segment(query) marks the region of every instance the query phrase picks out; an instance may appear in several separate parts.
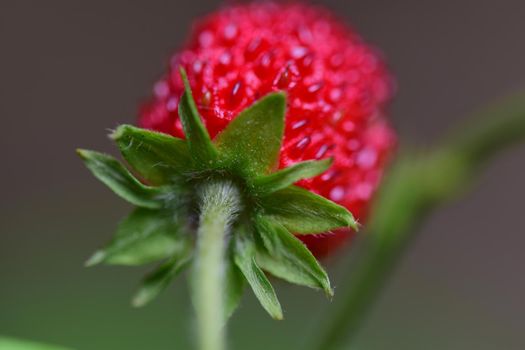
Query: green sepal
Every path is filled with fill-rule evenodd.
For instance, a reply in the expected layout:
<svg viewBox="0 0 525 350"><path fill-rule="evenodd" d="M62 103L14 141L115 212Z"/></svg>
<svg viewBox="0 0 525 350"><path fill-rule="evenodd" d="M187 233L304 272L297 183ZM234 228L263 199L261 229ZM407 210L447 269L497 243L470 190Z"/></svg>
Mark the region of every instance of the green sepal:
<svg viewBox="0 0 525 350"><path fill-rule="evenodd" d="M185 172L191 167L192 161L186 141L161 133L147 130L128 125L120 125L110 136L116 142L125 160L141 175L149 182L155 185L162 185L173 183L177 176Z"/></svg>
<svg viewBox="0 0 525 350"><path fill-rule="evenodd" d="M283 319L283 315L281 307L273 287L264 273L257 264L255 254L256 256L256 249L252 238L245 237L245 232L236 232L240 234L236 238L234 248L234 259L235 263L242 273L262 306L269 313L272 318L279 320Z"/></svg>
<svg viewBox="0 0 525 350"><path fill-rule="evenodd" d="M151 302L163 291L168 287L171 282L180 272L186 268L191 260L191 250L189 241L185 248L182 249L178 252L167 261L159 266L144 278L137 292L132 300L132 305L136 307L141 307Z"/></svg>
<svg viewBox="0 0 525 350"><path fill-rule="evenodd" d="M330 158L317 161L313 160L301 162L295 164L289 167L270 174L268 175L259 177L255 179L253 184L258 194L268 194L285 188L300 180L308 178L314 177L326 171L331 165L334 159Z"/></svg>
<svg viewBox="0 0 525 350"><path fill-rule="evenodd" d="M293 233L302 234L312 234L325 232L336 228L349 227L355 230L358 230L358 225L353 216L347 209L330 201L327 199L302 188L293 185L273 193L260 199L260 204L264 210L265 214L280 223Z"/></svg>
<svg viewBox="0 0 525 350"><path fill-rule="evenodd" d="M141 208L137 208L127 218L120 223L114 238L106 247L94 253L92 257L85 263L88 267L99 263L103 263L113 265L141 265L165 259L178 253L185 248L187 244L181 234L181 229L179 224L174 220L173 216L169 216L160 211Z"/></svg>
<svg viewBox="0 0 525 350"><path fill-rule="evenodd" d="M138 180L116 159L108 155L94 151L78 149L76 153L83 159L85 164L95 177L105 184L115 193L129 202L139 207L157 209L163 207L162 194L162 189L146 186Z"/></svg>
<svg viewBox="0 0 525 350"><path fill-rule="evenodd" d="M229 318L235 311L238 307L242 298L243 293L245 288L246 281L242 273L237 266L234 260L234 256L226 260L225 275L225 310L224 310L226 318Z"/></svg>
<svg viewBox="0 0 525 350"><path fill-rule="evenodd" d="M272 93L262 98L251 106L244 110L234 119L228 125L216 138L215 142L219 150L221 159L237 168L244 169L249 176L267 174L277 163L283 135L286 104L286 98L284 93Z"/></svg>
<svg viewBox="0 0 525 350"><path fill-rule="evenodd" d="M184 85L185 89L179 104L179 115L189 147L190 153L197 164L203 167L206 167L214 163L217 157L217 151L211 140L207 130L202 123L197 107L194 100L188 78L185 70L181 67L180 72Z"/></svg>
<svg viewBox="0 0 525 350"><path fill-rule="evenodd" d="M286 229L285 227L263 216L256 217L256 229L264 244L265 249L258 249L257 260L261 267L275 276L283 279L289 282L317 289L323 289L328 296L333 296L333 291L327 274L316 259L303 243Z"/></svg>

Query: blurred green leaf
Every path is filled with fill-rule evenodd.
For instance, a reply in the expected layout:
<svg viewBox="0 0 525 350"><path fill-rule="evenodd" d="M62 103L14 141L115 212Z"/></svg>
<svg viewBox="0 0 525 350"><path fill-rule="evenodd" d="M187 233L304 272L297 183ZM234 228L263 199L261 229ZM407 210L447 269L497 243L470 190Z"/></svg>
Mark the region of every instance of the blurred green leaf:
<svg viewBox="0 0 525 350"><path fill-rule="evenodd" d="M282 141L284 126L284 120L286 105L286 96L282 93L273 93L262 98L255 103L250 107L242 111L236 118L232 120L224 130L216 137L215 141L220 152L222 158L244 169L250 174L264 174L270 171L272 167L276 165Z"/></svg>
<svg viewBox="0 0 525 350"><path fill-rule="evenodd" d="M163 193L160 189L146 186L139 181L118 161L113 157L95 151L83 150L77 150L77 152L84 161L89 170L102 182L108 186L115 193L129 202L137 206L151 209L162 208L163 202L159 199Z"/></svg>
<svg viewBox="0 0 525 350"><path fill-rule="evenodd" d="M52 345L42 344L30 341L25 340L21 340L8 337L0 336L0 350L67 350L66 348Z"/></svg>
<svg viewBox="0 0 525 350"><path fill-rule="evenodd" d="M190 169L191 159L186 141L164 134L139 128L129 125L121 125L111 136L117 144L123 156L132 167L147 180L152 183L158 185L163 185L173 182L175 176Z"/></svg>
<svg viewBox="0 0 525 350"><path fill-rule="evenodd" d="M264 213L283 225L289 230L294 233L303 234L312 234L324 232L337 228L346 227L350 227L357 231L358 225L353 216L347 209L307 190L294 186L288 187L261 198L260 203L264 209Z"/></svg>

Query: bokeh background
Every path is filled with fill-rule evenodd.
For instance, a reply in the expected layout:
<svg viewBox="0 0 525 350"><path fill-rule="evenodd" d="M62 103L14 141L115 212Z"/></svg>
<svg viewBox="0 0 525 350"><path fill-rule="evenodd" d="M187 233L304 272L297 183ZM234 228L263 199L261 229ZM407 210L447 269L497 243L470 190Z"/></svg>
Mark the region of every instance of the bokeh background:
<svg viewBox="0 0 525 350"><path fill-rule="evenodd" d="M0 334L51 342L85 350L188 349L191 343L192 319L186 285L182 279L150 307L138 310L130 308L129 298L141 274L140 269L101 267L86 269L81 266L85 258L112 234L116 223L130 208L90 176L73 152L77 146L115 152L105 133L120 123L134 123L138 103L150 93L150 88L163 70L169 54L181 44L193 18L217 8L223 2L162 0L140 1L0 0L0 108L2 161L0 167ZM472 193L435 214L422 226L420 238L413 244L364 325L353 349L484 350L525 348L525 222L523 218L525 191L525 144L502 156L481 176ZM469 113L495 98L525 87L525 3L521 0L402 0L330 0L314 2L324 4L355 26L367 40L382 49L398 79L399 91L392 109L392 119L404 143L429 145ZM248 292L230 326L231 342L234 349L298 349L308 342L330 304L320 293L276 283L287 319L279 323L269 319ZM349 273L341 268L341 256L325 262L337 285ZM348 248L343 255L356 251Z"/></svg>

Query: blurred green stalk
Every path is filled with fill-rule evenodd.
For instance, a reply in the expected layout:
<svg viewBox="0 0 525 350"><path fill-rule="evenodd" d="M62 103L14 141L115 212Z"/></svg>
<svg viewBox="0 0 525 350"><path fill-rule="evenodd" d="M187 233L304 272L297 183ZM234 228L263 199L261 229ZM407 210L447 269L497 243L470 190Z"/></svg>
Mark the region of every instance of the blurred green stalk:
<svg viewBox="0 0 525 350"><path fill-rule="evenodd" d="M352 340L370 306L377 296L407 246L415 236L418 224L436 207L456 197L470 187L484 165L500 152L525 139L525 92L497 104L471 119L471 121L446 138L443 143L431 150L422 152L402 152L387 176L376 201L367 228L370 232L363 257L356 267L353 277L340 287L336 301L332 308L334 312L322 323L326 326L315 344L314 349L323 350L339 349Z"/></svg>

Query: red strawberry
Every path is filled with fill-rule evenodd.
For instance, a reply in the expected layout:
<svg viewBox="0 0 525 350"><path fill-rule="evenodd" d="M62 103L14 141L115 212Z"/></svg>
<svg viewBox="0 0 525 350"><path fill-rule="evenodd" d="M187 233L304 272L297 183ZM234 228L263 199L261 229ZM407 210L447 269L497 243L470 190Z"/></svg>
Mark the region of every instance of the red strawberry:
<svg viewBox="0 0 525 350"><path fill-rule="evenodd" d="M154 98L141 110L139 122L140 126L184 138L177 107L184 88L177 69L182 65L187 71L198 109L212 138L220 132L238 113L269 92L285 90L289 101L284 139L280 157L280 168L305 160L334 157L334 164L326 173L312 179L302 181L298 184L346 207L361 221L365 219L371 198L379 183L385 162L395 143L395 136L384 116L385 109L393 91L391 77L378 54L363 42L359 36L323 9L299 4L285 5L270 3L256 3L229 7L212 14L198 22L184 48L174 55L167 75L154 86ZM351 236L342 231L334 233L300 237L316 255L324 255Z"/></svg>

